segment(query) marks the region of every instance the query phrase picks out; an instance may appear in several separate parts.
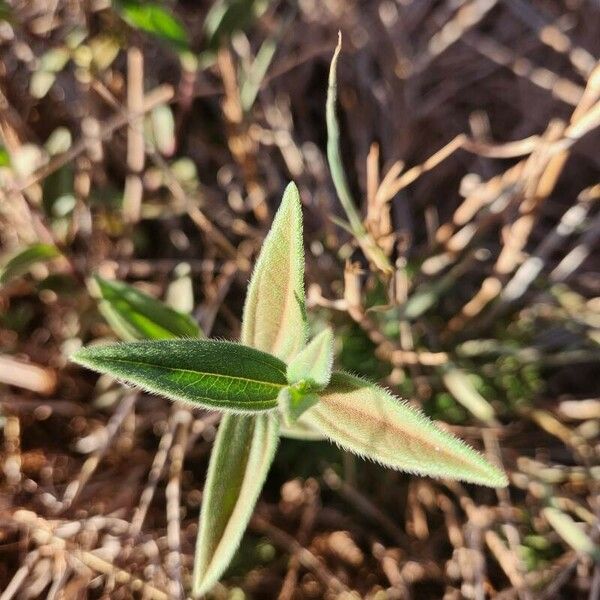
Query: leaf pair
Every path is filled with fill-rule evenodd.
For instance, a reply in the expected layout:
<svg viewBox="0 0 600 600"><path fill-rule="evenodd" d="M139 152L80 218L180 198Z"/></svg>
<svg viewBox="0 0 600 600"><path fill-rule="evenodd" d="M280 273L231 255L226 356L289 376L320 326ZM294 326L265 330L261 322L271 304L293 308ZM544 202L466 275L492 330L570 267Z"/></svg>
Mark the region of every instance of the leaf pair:
<svg viewBox="0 0 600 600"><path fill-rule="evenodd" d="M324 436L346 449L390 467L415 473L453 478L491 486L506 486L506 476L471 448L438 427L422 413L401 402L384 389L348 374L332 371L333 343L331 331L325 330L307 345L301 205L296 186L289 184L256 265L249 287L243 314L241 344L193 339L141 342L82 349L73 360L169 398L224 411L212 454L204 491L193 577L193 595L202 595L216 583L226 569L242 537L276 451L280 431L290 436L310 438ZM282 416L286 425L280 429Z"/></svg>

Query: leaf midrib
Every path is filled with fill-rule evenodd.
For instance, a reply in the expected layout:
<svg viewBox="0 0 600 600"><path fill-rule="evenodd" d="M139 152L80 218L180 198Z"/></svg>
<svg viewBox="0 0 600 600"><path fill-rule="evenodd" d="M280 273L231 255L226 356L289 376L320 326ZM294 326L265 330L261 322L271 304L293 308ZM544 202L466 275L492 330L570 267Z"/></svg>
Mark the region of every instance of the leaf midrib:
<svg viewBox="0 0 600 600"><path fill-rule="evenodd" d="M146 362L120 358L110 358L109 361L130 364L138 365L177 372L184 372L194 374L211 376L226 379L231 379L264 385L279 389L285 388L287 384L281 384L237 376L206 372L189 369L164 366ZM285 372L280 371L285 376ZM90 360L89 364L93 364Z"/></svg>

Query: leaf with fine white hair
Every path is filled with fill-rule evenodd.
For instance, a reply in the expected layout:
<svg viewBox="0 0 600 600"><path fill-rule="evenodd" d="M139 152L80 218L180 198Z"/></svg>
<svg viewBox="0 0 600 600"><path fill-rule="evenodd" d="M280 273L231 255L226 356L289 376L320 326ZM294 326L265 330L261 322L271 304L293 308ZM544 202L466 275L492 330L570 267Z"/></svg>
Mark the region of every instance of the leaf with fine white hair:
<svg viewBox="0 0 600 600"><path fill-rule="evenodd" d="M312 390L323 389L328 385L331 376L333 361L333 332L329 327L321 332L303 349L288 363L286 373L289 384L296 384L304 381Z"/></svg>
<svg viewBox="0 0 600 600"><path fill-rule="evenodd" d="M89 347L79 350L72 356L72 360L93 370L104 373L153 393L194 406L240 413L273 410L277 405L277 397L281 389L287 385L284 363L271 355L242 345L229 342L192 339L131 342Z"/></svg>
<svg viewBox="0 0 600 600"><path fill-rule="evenodd" d="M221 422L213 447L202 504L201 515L194 562L193 593L195 597L201 596L211 589L228 566L241 541L275 454L279 437L279 417L275 414L254 416L226 415Z"/></svg>
<svg viewBox="0 0 600 600"><path fill-rule="evenodd" d="M291 182L285 190L282 201L271 228L265 240L254 270L248 289L243 315L241 338L242 343L272 354L284 360L289 359L302 349L306 343L307 335L304 288L304 259L302 235L302 217L299 193L295 185Z"/></svg>
<svg viewBox="0 0 600 600"><path fill-rule="evenodd" d="M439 428L421 412L394 397L383 388L346 373L335 372L327 389L319 393L319 403L304 413L303 420L326 435L329 439L347 450L395 469L429 476L462 480L492 487L503 487L508 484L506 475L465 443Z"/></svg>

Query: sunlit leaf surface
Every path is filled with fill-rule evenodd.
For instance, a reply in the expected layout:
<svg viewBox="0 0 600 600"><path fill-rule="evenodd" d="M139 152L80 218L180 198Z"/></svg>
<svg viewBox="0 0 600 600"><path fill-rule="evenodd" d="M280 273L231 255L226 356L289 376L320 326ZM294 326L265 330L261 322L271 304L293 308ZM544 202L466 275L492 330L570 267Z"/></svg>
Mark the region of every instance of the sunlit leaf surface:
<svg viewBox="0 0 600 600"><path fill-rule="evenodd" d="M265 353L234 343L219 341L182 339L178 340L146 341L125 343L83 348L73 355L73 360L91 369L102 372L156 394L197 406L236 412L245 412L271 410L276 407L276 399L280 389L286 385L285 366L281 361Z"/></svg>
<svg viewBox="0 0 600 600"><path fill-rule="evenodd" d="M283 360L289 359L304 347L307 335L304 290L304 258L302 236L302 219L300 199L296 186L291 182L285 190L281 204L257 261L249 286L244 309L241 342L279 357Z"/></svg>

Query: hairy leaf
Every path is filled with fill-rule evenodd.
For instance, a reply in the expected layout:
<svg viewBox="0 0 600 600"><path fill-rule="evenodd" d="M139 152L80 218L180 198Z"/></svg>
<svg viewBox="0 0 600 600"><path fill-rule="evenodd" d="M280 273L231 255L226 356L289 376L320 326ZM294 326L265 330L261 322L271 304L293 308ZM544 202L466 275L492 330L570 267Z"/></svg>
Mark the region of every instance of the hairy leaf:
<svg viewBox="0 0 600 600"><path fill-rule="evenodd" d="M190 316L170 308L161 302L125 283L116 281L109 281L96 275L95 279L100 291L102 300L99 306L101 312L116 333L124 340L163 339L182 337L204 337L200 328Z"/></svg>
<svg viewBox="0 0 600 600"><path fill-rule="evenodd" d="M224 415L212 451L206 483L204 489L193 574L193 595L197 597L205 593L213 587L229 564L241 540L265 480L276 451L279 435L279 420L277 415L261 415L254 416Z"/></svg>
<svg viewBox="0 0 600 600"><path fill-rule="evenodd" d="M60 252L54 245L41 243L37 243L30 246L14 255L0 270L0 284L5 284L11 279L27 272L32 265L38 262L47 261L60 256Z"/></svg>
<svg viewBox="0 0 600 600"><path fill-rule="evenodd" d="M244 308L241 338L242 343L272 354L287 361L304 347L307 338L304 290L304 260L302 236L302 218L300 198L296 186L291 182L285 190L282 201L271 228L265 240L250 282Z"/></svg>
<svg viewBox="0 0 600 600"><path fill-rule="evenodd" d="M294 384L302 382L306 382L311 389L318 390L325 388L329 383L331 376L333 361L333 333L331 329L327 328L321 332L303 349L288 363L287 371L286 371L289 384Z"/></svg>
<svg viewBox="0 0 600 600"><path fill-rule="evenodd" d="M494 487L505 487L508 482L505 474L486 460L483 456L452 435L440 429L422 413L399 400L382 388L351 375L339 372L333 374L331 382L327 389L319 394L320 401L303 415L303 419L345 449L395 469L437 477L457 479Z"/></svg>
<svg viewBox="0 0 600 600"><path fill-rule="evenodd" d="M109 374L123 381L134 384L147 391L196 406L240 413L270 410L276 407L278 393L286 384L284 363L271 355L234 343L219 341L182 339L178 340L141 341L83 348L71 356L74 361L96 371Z"/></svg>

